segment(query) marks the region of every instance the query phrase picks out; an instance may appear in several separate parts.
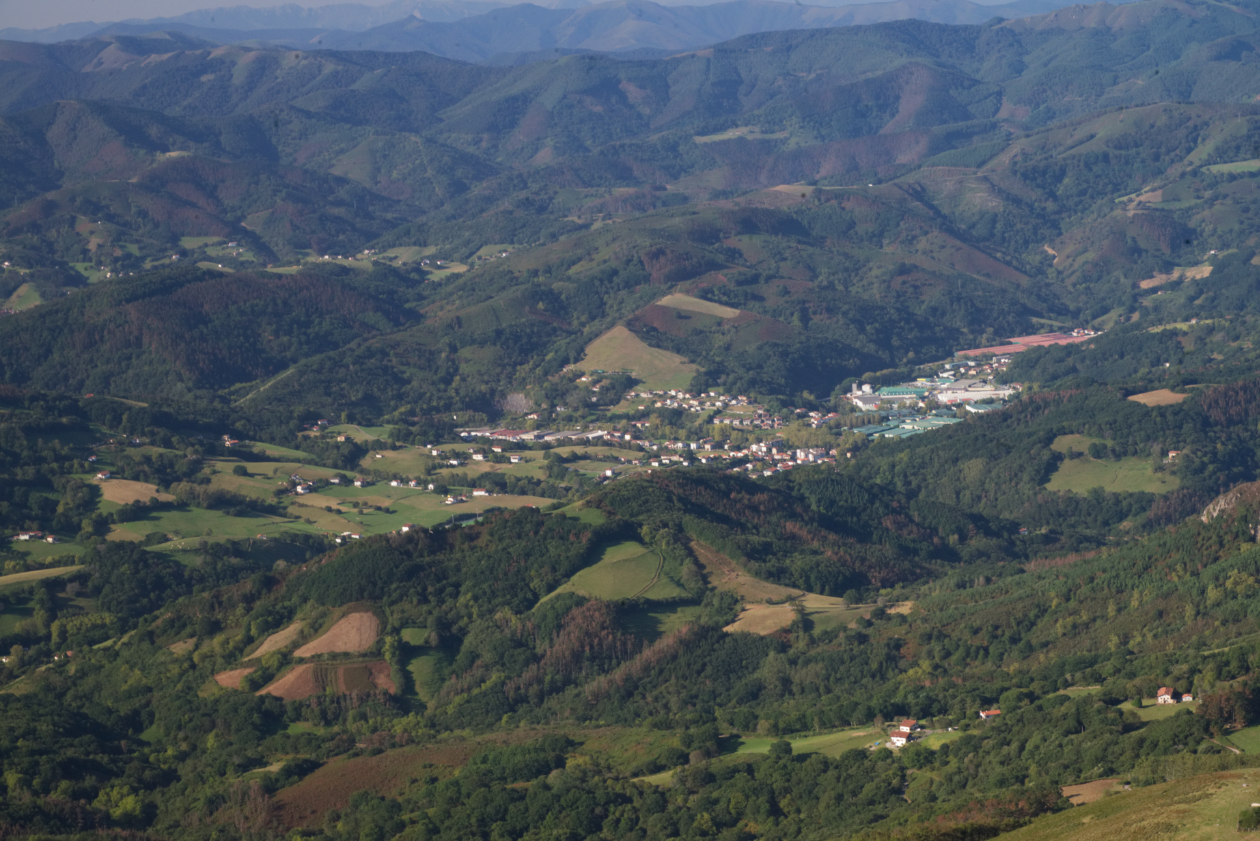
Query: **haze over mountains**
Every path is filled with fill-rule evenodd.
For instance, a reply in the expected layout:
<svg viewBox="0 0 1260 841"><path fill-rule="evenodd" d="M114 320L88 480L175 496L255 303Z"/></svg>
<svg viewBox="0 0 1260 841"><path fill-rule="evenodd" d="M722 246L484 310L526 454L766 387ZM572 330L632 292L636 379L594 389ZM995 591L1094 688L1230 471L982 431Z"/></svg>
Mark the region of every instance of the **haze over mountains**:
<svg viewBox="0 0 1260 841"><path fill-rule="evenodd" d="M372 291L364 335L332 330L206 380L157 330L141 342L164 373L125 379L116 363L16 355L0 363L10 382L65 381L138 399L239 384L298 365L303 371L255 399L290 405L315 392L346 410L367 405L356 380L318 360L344 342L367 339L364 351L388 380L371 398L375 411L452 405L442 382L480 383L456 402L486 412L510 389L497 364L543 376L542 359L574 361L595 336L621 322L646 343L676 352L742 390L827 393L844 379L1034 330L1034 319L1075 320L1141 310L1141 282L1254 236L1246 231L1256 179L1213 169L1257 158L1256 16L1253 7L1148 0L1133 5L1078 7L1005 23L946 25L918 21L757 34L656 61L578 55L516 67L471 65L422 52L300 51L208 44L178 34L109 36L59 45L0 42L0 189L6 260L41 268L46 300L96 280L153 267L175 255L244 271L300 265L316 256L411 248L475 271L407 292L412 307ZM718 299L749 315L740 322L664 320L648 306L663 286ZM441 379L421 382L400 353L438 354L438 334L412 320L421 308L485 354L457 356ZM16 347L65 320L56 308L107 305L94 291L5 325ZM414 262L391 264L416 281L434 271ZM742 237L788 238L793 246L751 247ZM235 353L208 333L205 354ZM236 251L200 245L208 237L241 244ZM491 264L481 256L520 251Z"/></svg>
<svg viewBox="0 0 1260 841"><path fill-rule="evenodd" d="M42 30L0 29L0 39L49 43L83 37L120 34L137 35L165 29L214 43L266 45L290 49L340 49L394 51L419 50L468 61L484 61L497 57L548 52L666 53L698 48L756 32L857 25L904 19L917 19L943 23L982 23L996 17L1015 18L1047 12L1065 4L1059 0L1023 0L988 6L965 0L894 0L872 3L789 3L772 0L733 0L685 5L634 0L617 0L596 4L562 0L514 5L504 3L446 0L396 0L379 7L344 4L309 9L293 5L261 9L241 7L204 10L167 18L106 24L73 23Z"/></svg>

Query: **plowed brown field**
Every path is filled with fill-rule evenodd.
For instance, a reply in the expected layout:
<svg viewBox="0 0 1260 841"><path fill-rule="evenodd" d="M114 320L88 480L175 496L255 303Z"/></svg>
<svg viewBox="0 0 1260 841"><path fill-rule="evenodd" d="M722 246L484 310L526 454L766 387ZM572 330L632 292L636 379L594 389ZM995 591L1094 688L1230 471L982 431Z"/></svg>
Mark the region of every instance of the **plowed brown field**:
<svg viewBox="0 0 1260 841"><path fill-rule="evenodd" d="M272 634L266 638L260 647L244 659L247 660L257 658L274 651L280 650L286 647L294 641L303 629L300 621L294 623L282 630Z"/></svg>
<svg viewBox="0 0 1260 841"><path fill-rule="evenodd" d="M173 501L175 498L169 494L159 492L155 485L131 480L109 479L99 483L103 498L107 501L120 504L126 504L138 501L147 502L151 497L155 497L162 501Z"/></svg>
<svg viewBox="0 0 1260 841"><path fill-rule="evenodd" d="M345 664L323 663L299 665L259 691L257 694L271 694L288 701L304 699L332 687L339 693L368 692L383 690L392 694L397 692L397 688L391 678L389 665L383 659L375 661Z"/></svg>
<svg viewBox="0 0 1260 841"><path fill-rule="evenodd" d="M316 827L322 825L325 813L332 809L343 809L348 805L350 796L358 790L368 790L386 795L396 793L406 786L412 778L420 775L423 766L434 765L450 768L464 765L480 745L471 742L457 745L400 748L371 757L360 757L348 760L334 759L295 785L280 791L275 798L283 823L290 827Z"/></svg>
<svg viewBox="0 0 1260 841"><path fill-rule="evenodd" d="M231 670L218 673L214 676L216 683L225 688L232 689L240 689L240 684L244 677L256 670L252 667Z"/></svg>
<svg viewBox="0 0 1260 841"><path fill-rule="evenodd" d="M323 635L298 649L293 656L304 657L332 653L359 653L368 649L380 635L380 622L373 613L361 612L348 614L340 620Z"/></svg>

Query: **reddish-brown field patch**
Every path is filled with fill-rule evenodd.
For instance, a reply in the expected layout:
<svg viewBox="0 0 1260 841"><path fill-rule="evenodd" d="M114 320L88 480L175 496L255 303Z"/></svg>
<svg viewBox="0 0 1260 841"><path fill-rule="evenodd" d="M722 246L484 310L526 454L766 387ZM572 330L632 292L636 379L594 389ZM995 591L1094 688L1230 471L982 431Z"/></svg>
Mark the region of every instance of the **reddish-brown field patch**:
<svg viewBox="0 0 1260 841"><path fill-rule="evenodd" d="M221 672L214 675L214 679L221 687L229 689L240 689L241 682L244 678L255 670L254 666L247 668L242 668Z"/></svg>
<svg viewBox="0 0 1260 841"><path fill-rule="evenodd" d="M303 628L300 621L294 623L282 630L274 633L267 637L259 648L243 659L247 660L253 659L284 648L291 644L298 636Z"/></svg>
<svg viewBox="0 0 1260 841"><path fill-rule="evenodd" d="M173 501L174 497L169 494L159 492L155 485L136 481L117 479L108 479L99 483L103 498L107 501L119 504L126 504L141 501L147 502L151 498L156 498L162 501Z"/></svg>
<svg viewBox="0 0 1260 841"><path fill-rule="evenodd" d="M320 680L319 670L316 664L303 664L289 671L277 680L260 690L256 694L271 694L288 701L304 699L321 691L323 687Z"/></svg>
<svg viewBox="0 0 1260 841"><path fill-rule="evenodd" d="M343 693L384 690L392 694L397 693L397 688L390 676L390 668L387 662L380 660L372 662L339 666L337 674L338 689Z"/></svg>
<svg viewBox="0 0 1260 841"><path fill-rule="evenodd" d="M399 793L429 765L447 769L460 766L467 762L479 745L473 742L454 745L400 748L371 757L360 757L348 760L334 759L295 785L279 792L275 799L283 823L289 827L322 826L324 816L330 809L345 809L353 792L368 790L385 795Z"/></svg>
<svg viewBox="0 0 1260 841"><path fill-rule="evenodd" d="M360 653L367 650L377 639L380 633L380 622L374 614L365 612L347 614L323 635L298 649L294 654L298 657L307 657L319 654L338 653Z"/></svg>
<svg viewBox="0 0 1260 841"><path fill-rule="evenodd" d="M289 671L256 694L271 694L288 701L305 699L330 687L343 694L383 690L392 694L397 692L397 688L391 678L389 665L383 660L343 664L329 663L302 664Z"/></svg>

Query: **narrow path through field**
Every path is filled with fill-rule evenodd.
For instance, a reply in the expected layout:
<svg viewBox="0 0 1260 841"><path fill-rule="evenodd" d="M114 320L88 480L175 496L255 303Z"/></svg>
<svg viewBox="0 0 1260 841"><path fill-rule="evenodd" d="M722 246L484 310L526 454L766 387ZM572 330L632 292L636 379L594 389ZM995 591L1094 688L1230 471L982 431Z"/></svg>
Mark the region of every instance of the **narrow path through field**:
<svg viewBox="0 0 1260 841"><path fill-rule="evenodd" d="M1223 744L1223 743L1215 739L1210 739L1208 740L1218 745L1237 754L1242 754L1242 750L1230 745Z"/></svg>
<svg viewBox="0 0 1260 841"><path fill-rule="evenodd" d="M233 404L234 405L240 405L252 397L258 394L295 371L297 366L295 365L271 379Z"/></svg>
<svg viewBox="0 0 1260 841"><path fill-rule="evenodd" d="M639 591L630 598L637 598L645 593L653 587L657 582L663 569L663 554L658 551L658 556L659 560L658 565L653 577L649 583Z"/></svg>

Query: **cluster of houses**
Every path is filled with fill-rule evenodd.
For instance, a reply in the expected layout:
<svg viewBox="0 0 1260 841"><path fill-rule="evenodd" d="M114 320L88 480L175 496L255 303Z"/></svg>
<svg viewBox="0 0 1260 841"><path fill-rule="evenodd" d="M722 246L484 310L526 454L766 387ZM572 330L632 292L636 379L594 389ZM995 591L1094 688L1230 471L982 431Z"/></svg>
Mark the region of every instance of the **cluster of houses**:
<svg viewBox="0 0 1260 841"><path fill-rule="evenodd" d="M1192 693L1179 693L1172 687L1160 687L1156 695L1156 702L1160 705L1168 705L1180 703L1189 703L1194 701L1194 697Z"/></svg>
<svg viewBox="0 0 1260 841"><path fill-rule="evenodd" d="M295 473L290 475L289 479L295 483L294 492L301 495L317 492L319 488L316 481L307 480ZM354 487L359 488L369 487L374 483L371 479L364 477L356 477L352 482ZM340 485L342 481L341 476L334 476L325 480L332 485ZM416 486L413 482L412 487Z"/></svg>
<svg viewBox="0 0 1260 841"><path fill-rule="evenodd" d="M553 442L569 441L576 442L589 442L614 438L625 440L632 440L628 433L623 435L614 431L598 430L583 431L579 430L564 430L560 431L544 430L516 430L500 428L459 429L460 436L466 440L474 438L486 438L492 441L518 443Z"/></svg>
<svg viewBox="0 0 1260 841"><path fill-rule="evenodd" d="M52 544L60 543L60 538L52 534L46 534L40 531L20 531L10 538L14 541L40 541Z"/></svg>

